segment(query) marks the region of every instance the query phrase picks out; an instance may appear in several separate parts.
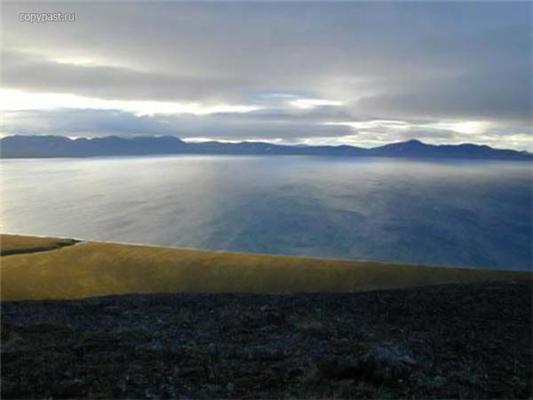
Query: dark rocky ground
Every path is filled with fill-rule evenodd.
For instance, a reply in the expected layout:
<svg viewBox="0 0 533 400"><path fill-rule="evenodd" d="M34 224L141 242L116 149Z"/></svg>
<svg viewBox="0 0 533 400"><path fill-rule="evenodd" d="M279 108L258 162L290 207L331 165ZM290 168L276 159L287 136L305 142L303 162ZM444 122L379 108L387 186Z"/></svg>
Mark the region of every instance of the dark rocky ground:
<svg viewBox="0 0 533 400"><path fill-rule="evenodd" d="M358 398L532 398L532 287L530 282L514 283L497 283L443 286L353 294L323 294L280 296L256 295L194 295L190 294L114 296L77 301L7 302L2 303L1 392L3 398Z"/></svg>

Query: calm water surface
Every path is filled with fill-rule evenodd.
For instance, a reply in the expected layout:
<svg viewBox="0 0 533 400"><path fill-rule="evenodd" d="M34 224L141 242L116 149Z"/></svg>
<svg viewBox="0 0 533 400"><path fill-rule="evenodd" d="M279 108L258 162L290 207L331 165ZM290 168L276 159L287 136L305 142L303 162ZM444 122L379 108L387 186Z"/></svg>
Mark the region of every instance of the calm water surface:
<svg viewBox="0 0 533 400"><path fill-rule="evenodd" d="M423 264L529 269L532 264L532 170L530 163L482 161L444 161L432 162L354 158L281 156L252 157L242 156L175 156L171 157L5 160L1 162L1 213L0 228L2 232L65 236L96 240L131 242L210 249L355 259L367 259Z"/></svg>

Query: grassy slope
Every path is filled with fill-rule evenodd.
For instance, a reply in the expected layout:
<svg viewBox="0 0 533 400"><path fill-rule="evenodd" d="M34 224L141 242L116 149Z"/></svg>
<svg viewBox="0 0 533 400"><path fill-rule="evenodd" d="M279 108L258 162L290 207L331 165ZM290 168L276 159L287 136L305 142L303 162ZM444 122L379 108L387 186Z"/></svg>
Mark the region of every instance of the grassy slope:
<svg viewBox="0 0 533 400"><path fill-rule="evenodd" d="M309 258L230 253L120 244L90 242L37 253L19 254L1 258L1 298L5 300L26 299L70 299L112 294L168 292L237 292L260 293L337 292L348 292L378 289L397 288L446 283L493 280L530 279L532 274L525 272L476 270L388 264L373 262L359 262L316 259ZM10 240L2 240L2 246L8 244Z"/></svg>
<svg viewBox="0 0 533 400"><path fill-rule="evenodd" d="M71 245L75 243L75 241L71 239L24 236L16 235L0 235L0 255L6 255L35 252L53 250L65 246Z"/></svg>

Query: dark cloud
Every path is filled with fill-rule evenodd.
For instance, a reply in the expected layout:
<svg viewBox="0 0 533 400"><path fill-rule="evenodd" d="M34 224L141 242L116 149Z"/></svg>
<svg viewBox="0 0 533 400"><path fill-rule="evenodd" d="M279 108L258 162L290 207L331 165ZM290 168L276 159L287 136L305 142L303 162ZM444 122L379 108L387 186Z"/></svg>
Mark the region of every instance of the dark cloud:
<svg viewBox="0 0 533 400"><path fill-rule="evenodd" d="M136 116L130 113L116 110L59 109L51 111L21 111L4 113L4 128L9 132L21 134L43 134L73 136L95 136L118 135L124 136L137 135L175 135L179 132L169 123L156 118L145 116Z"/></svg>
<svg viewBox="0 0 533 400"><path fill-rule="evenodd" d="M226 113L198 116L187 114L160 117L138 116L131 113L114 110L84 110L62 109L53 111L26 111L5 113L4 128L9 132L24 134L48 134L72 136L96 136L117 135L124 136L147 135L174 135L183 138L209 138L234 140L238 139L243 140L251 138L259 140L271 140L280 138L289 141L294 141L311 137L335 137L350 134L351 130L344 126L326 126L296 118L291 120L283 119L267 118L263 115Z"/></svg>
<svg viewBox="0 0 533 400"><path fill-rule="evenodd" d="M203 100L214 101L226 101L243 97L247 84L244 80L236 81L229 79L175 75L153 72L147 72L119 66L93 66L75 65L47 60L43 58L21 52L5 50L2 55L3 62L2 75L4 88L22 89L32 91L71 93L97 98L130 100L191 101Z"/></svg>
<svg viewBox="0 0 533 400"><path fill-rule="evenodd" d="M362 112L374 112L378 110L392 118L411 118L421 116L428 118L483 119L481 120L520 122L525 126L530 123L532 108L532 93L529 78L522 74L523 80L504 79L500 80L502 75L493 74L485 77L480 73L473 77L458 77L454 79L445 79L437 83L429 83L425 86L409 88L399 91L380 94L359 99L354 108ZM492 85L491 82L500 82Z"/></svg>

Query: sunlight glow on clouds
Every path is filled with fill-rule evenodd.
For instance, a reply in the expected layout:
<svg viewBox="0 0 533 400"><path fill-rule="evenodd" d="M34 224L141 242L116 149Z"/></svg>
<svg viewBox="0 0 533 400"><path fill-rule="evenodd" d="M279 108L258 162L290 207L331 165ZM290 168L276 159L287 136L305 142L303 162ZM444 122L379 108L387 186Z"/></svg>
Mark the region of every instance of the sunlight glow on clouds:
<svg viewBox="0 0 533 400"><path fill-rule="evenodd" d="M54 56L50 57L46 57L51 61L61 64L73 65L78 66L120 66L108 61L98 59L94 57L87 57L79 56L81 57L73 56Z"/></svg>
<svg viewBox="0 0 533 400"><path fill-rule="evenodd" d="M419 123L415 124L404 121L396 120L369 120L367 121L330 122L326 122L325 125L341 125L348 126L357 131L371 129L396 130L404 131L411 129L415 126L421 129L429 129L450 131L465 134L481 134L485 132L491 127L491 123L487 121L449 121L447 122L441 121L429 123Z"/></svg>
<svg viewBox="0 0 533 400"><path fill-rule="evenodd" d="M394 120L369 120L367 121L357 121L335 122L327 122L323 124L328 125L337 125L348 126L356 130L365 129L380 128L407 129L410 125L404 121Z"/></svg>
<svg viewBox="0 0 533 400"><path fill-rule="evenodd" d="M294 100L289 101L290 105L297 108L306 110L308 109L312 109L323 106L342 106L343 102L338 101L321 99L307 98L299 98Z"/></svg>
<svg viewBox="0 0 533 400"><path fill-rule="evenodd" d="M431 128L449 130L460 133L467 134L479 134L485 132L489 128L491 124L486 121L463 121L459 122L441 122L430 124L424 125Z"/></svg>
<svg viewBox="0 0 533 400"><path fill-rule="evenodd" d="M50 110L60 108L95 109L106 110L114 110L127 111L139 116L149 115L148 116L158 115L181 114L205 115L219 113L244 113L259 110L260 106L250 105L238 105L226 104L204 105L197 103L179 103L156 101L122 100L110 100L86 97L70 94L48 93L32 93L16 90L0 89L0 111L45 110Z"/></svg>

